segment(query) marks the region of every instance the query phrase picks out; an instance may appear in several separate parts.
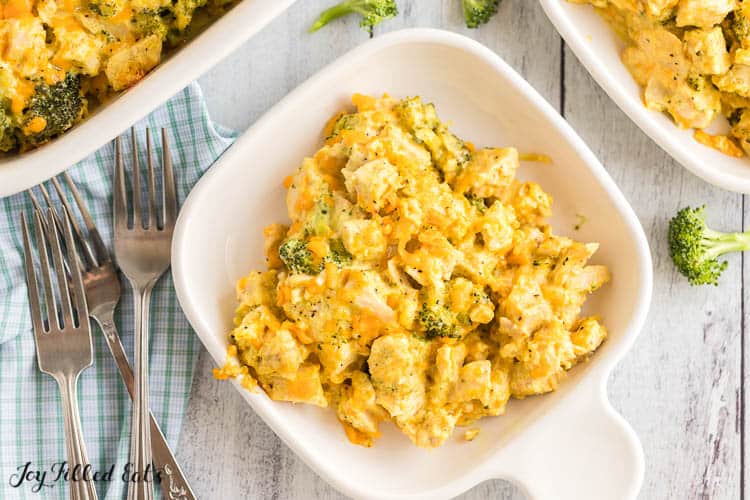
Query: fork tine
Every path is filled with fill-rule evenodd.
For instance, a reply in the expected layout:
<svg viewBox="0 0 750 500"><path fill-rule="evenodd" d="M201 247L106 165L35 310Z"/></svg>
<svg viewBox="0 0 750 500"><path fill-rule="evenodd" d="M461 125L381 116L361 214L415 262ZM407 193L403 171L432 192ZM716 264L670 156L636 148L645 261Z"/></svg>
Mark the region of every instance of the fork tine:
<svg viewBox="0 0 750 500"><path fill-rule="evenodd" d="M43 213L44 211L37 197L33 192L33 188L28 188L27 192L34 208L34 210L40 212L38 213ZM45 231L47 231L46 221L42 218L42 224ZM41 188L41 185L38 186Z"/></svg>
<svg viewBox="0 0 750 500"><path fill-rule="evenodd" d="M28 188L27 193L30 199L35 210L42 211L42 208L36 196L33 191L33 188Z"/></svg>
<svg viewBox="0 0 750 500"><path fill-rule="evenodd" d="M64 222L62 230L63 236L67 247L68 259L70 263L70 268L73 306L77 314L78 323L77 327L88 321L88 311L81 271L78 264L69 217L63 217Z"/></svg>
<svg viewBox="0 0 750 500"><path fill-rule="evenodd" d="M133 198L133 227L142 227L143 223L142 202L142 198L140 182L140 172L139 159L136 134L134 127L131 127L131 147L133 163L133 182L132 186Z"/></svg>
<svg viewBox="0 0 750 500"><path fill-rule="evenodd" d="M48 228L52 229L47 232L50 244L54 269L57 276L59 294L61 305L61 313L64 323L60 328L73 326L73 313L71 304L71 300L64 268L62 253L59 237L59 232L63 230L63 227L58 226L56 220L65 220L63 224L67 225L67 218L64 214L62 219L58 216L56 218L56 208L49 208L47 211L47 220ZM71 245L74 249L74 243L71 236L69 241L66 237L69 253ZM77 267L76 257L73 253L73 260L70 262L71 266L75 263Z"/></svg>
<svg viewBox="0 0 750 500"><path fill-rule="evenodd" d="M152 143L149 128L146 129L147 149L147 154L149 193L149 212L147 222L147 227L150 229L156 229L158 226L158 220L156 202L155 174L154 169L152 151Z"/></svg>
<svg viewBox="0 0 750 500"><path fill-rule="evenodd" d="M21 212L21 222L23 238L25 274L28 292L33 330L36 336L42 334L44 331L37 279L35 271L29 231L25 216Z"/></svg>
<svg viewBox="0 0 750 500"><path fill-rule="evenodd" d="M177 202L174 173L167 131L165 128L162 128L162 144L163 192L163 203L164 207L163 220L163 224L165 227L174 223L177 216Z"/></svg>
<svg viewBox="0 0 750 500"><path fill-rule="evenodd" d="M63 218L67 217L72 224L77 240L82 248L86 261L86 267L89 268L97 266L98 262L92 251L90 246L79 225L73 214L72 208L69 203L66 196L65 196L57 178L53 177L51 180L57 194L63 205Z"/></svg>
<svg viewBox="0 0 750 500"><path fill-rule="evenodd" d="M124 167L122 155L122 146L120 137L115 138L115 167L113 187L114 208L113 213L115 227L121 226L121 229L127 229L128 218L124 172Z"/></svg>
<svg viewBox="0 0 750 500"><path fill-rule="evenodd" d="M41 270L47 316L46 320L51 330L54 321L57 326L60 327L57 312L56 300L53 292L51 274L51 270L47 256L48 244L45 232L42 227L42 217L41 212L34 212L34 223Z"/></svg>
<svg viewBox="0 0 750 500"><path fill-rule="evenodd" d="M107 262L111 260L111 257L90 214L90 213L82 199L76 186L67 172L63 172L63 176L74 199L92 240L97 259L101 262Z"/></svg>
<svg viewBox="0 0 750 500"><path fill-rule="evenodd" d="M48 208L53 208L54 206L50 195L44 184L39 184L38 186L41 192L46 204ZM54 211L53 214L55 221L58 225L62 223L56 211ZM47 230L46 221L42 218L43 227ZM41 210L41 213L45 213L44 210Z"/></svg>

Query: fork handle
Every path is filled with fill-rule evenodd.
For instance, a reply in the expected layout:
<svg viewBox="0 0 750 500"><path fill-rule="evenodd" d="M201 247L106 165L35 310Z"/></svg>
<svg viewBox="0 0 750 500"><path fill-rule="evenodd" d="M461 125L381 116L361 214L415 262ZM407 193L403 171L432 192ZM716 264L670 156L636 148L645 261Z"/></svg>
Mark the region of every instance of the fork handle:
<svg viewBox="0 0 750 500"><path fill-rule="evenodd" d="M134 396L132 408L130 455L130 462L132 466L132 472L138 475L132 478L128 484L127 500L153 500L154 496L151 442L150 443L148 374L149 364L149 316L151 291L153 284L149 284L145 288L139 289L134 285L136 293L135 308L135 373Z"/></svg>
<svg viewBox="0 0 750 500"><path fill-rule="evenodd" d="M154 416L150 413L150 434L153 459L158 469L163 472L160 483L160 488L165 499L195 500L195 496L189 485L166 440ZM113 317L113 310L94 317L103 331L111 353L116 362L123 381L132 400L134 396L134 376L120 339Z"/></svg>
<svg viewBox="0 0 750 500"><path fill-rule="evenodd" d="M77 389L78 373L74 374L67 374L56 377L61 392L67 457L70 474L69 486L71 498L75 500L98 500L93 481L88 478L90 466L82 433L77 397Z"/></svg>

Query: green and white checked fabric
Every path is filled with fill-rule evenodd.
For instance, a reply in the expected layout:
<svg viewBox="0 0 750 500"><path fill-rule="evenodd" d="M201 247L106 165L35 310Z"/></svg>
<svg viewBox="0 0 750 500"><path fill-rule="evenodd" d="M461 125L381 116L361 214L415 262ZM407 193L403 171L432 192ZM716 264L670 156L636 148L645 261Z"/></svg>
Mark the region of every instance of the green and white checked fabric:
<svg viewBox="0 0 750 500"><path fill-rule="evenodd" d="M54 482L53 466L66 459L59 391L54 379L38 371L22 264L22 243L19 228L19 212L31 213L31 205L24 193L0 199L0 499L68 499L68 487L64 481ZM84 436L93 470L106 471L114 466L113 480L96 483L100 498L123 499L127 487L120 477L128 457L130 401L100 330L92 323L95 355L93 366L82 374L79 384L79 398ZM175 449L192 381L193 372L200 345L179 307L169 273L160 280L153 291L151 315L150 385L151 407L171 447ZM141 143L145 147L145 128L168 128L180 203L206 170L237 136L234 132L218 127L210 121L200 88L193 83L135 126ZM105 242L112 242L111 203L114 146L109 144L69 170L92 214ZM124 346L131 359L133 350L132 291L124 282L123 295L117 311L116 320ZM47 471L46 485L33 492L34 481L12 488L11 479L29 461L31 470ZM127 165L131 164L129 147L125 147Z"/></svg>

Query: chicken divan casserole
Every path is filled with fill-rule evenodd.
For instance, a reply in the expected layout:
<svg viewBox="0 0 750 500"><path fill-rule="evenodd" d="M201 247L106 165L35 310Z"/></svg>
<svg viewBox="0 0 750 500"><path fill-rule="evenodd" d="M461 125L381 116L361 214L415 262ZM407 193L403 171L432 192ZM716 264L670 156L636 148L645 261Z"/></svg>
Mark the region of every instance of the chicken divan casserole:
<svg viewBox="0 0 750 500"><path fill-rule="evenodd" d="M621 58L636 81L644 88L643 97L645 105L650 109L668 113L679 127L696 129L695 140L731 156L740 157L750 153L750 1L742 0L569 0L578 3L590 3L597 9L627 43ZM731 128L728 134L713 135L703 131L720 115L726 116Z"/></svg>
<svg viewBox="0 0 750 500"><path fill-rule="evenodd" d="M521 398L553 391L569 369L589 356L608 334L596 317L578 317L585 298L610 279L606 267L586 264L599 245L554 235L546 221L551 212L551 198L537 183L515 180L520 154L513 148L476 149L452 134L438 118L435 107L414 97L401 100L354 95L355 112L338 114L327 126L325 145L287 180L287 206L292 225L271 224L264 231L268 271L253 271L237 283L238 304L227 364L214 372L217 378L239 377L246 388L259 384L272 399L328 407L335 411L351 442L371 447L381 421L393 421L418 447L436 447L444 443L457 425L464 426L484 416L502 415L509 397Z"/></svg>
<svg viewBox="0 0 750 500"><path fill-rule="evenodd" d="M0 5L0 151L5 152L30 149L67 130L86 115L90 102L100 102L110 93L130 87L159 63L163 48L178 44L194 26L193 17L198 8L217 16L228 0L1 0Z"/></svg>

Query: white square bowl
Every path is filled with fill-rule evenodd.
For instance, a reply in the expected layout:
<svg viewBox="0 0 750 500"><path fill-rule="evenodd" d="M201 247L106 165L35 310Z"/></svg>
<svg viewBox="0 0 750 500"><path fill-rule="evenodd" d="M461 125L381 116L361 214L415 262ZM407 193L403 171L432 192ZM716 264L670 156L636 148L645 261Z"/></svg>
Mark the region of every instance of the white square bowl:
<svg viewBox="0 0 750 500"><path fill-rule="evenodd" d="M93 113L70 130L38 148L25 153L0 157L0 198L22 191L35 185L59 173L86 157L117 136L224 58L297 0L241 0L238 4L214 22L207 29L185 45L173 51L169 51L162 63L135 85L96 109Z"/></svg>
<svg viewBox="0 0 750 500"><path fill-rule="evenodd" d="M258 414L317 473L342 492L357 498L388 499L448 498L489 478L500 477L517 482L531 497L585 500L632 498L640 487L644 466L641 446L631 428L611 407L606 398L606 378L617 360L628 350L643 324L651 296L652 274L648 244L633 211L597 159L555 110L493 52L470 39L443 31L418 29L402 31L379 37L350 52L289 94L240 138L198 183L183 206L174 236L172 267L179 301L193 327L218 365L224 364L235 305L234 283L252 269L263 269L262 228L273 221L286 221L284 178L323 143L322 126L336 112L349 105L352 92L401 96L417 95L436 103L440 117L451 121L454 132L478 145L513 145L526 152L546 153L554 159L554 164L523 164L519 176L539 181L555 198L554 226L558 232L571 233L577 214L586 214L589 220L574 237L602 243L595 260L610 267L614 280L591 298L589 309L602 315L611 336L590 361L574 369L556 393L510 402L505 416L480 420L481 435L469 444L456 434L442 448L430 451L416 448L389 423L382 424L383 435L370 450L350 444L331 410L271 401L262 393L251 393L234 384Z"/></svg>
<svg viewBox="0 0 750 500"><path fill-rule="evenodd" d="M681 129L664 113L649 110L643 105L642 90L621 61L621 54L625 44L601 16L589 5L575 4L565 0L540 0L543 9L565 41L591 75L609 96L635 123L647 135L672 157L695 175L712 184L727 190L750 194L750 159L730 157L698 142L693 138L693 129ZM729 129L725 119L721 116L710 129L718 131Z"/></svg>

